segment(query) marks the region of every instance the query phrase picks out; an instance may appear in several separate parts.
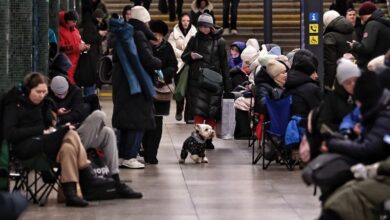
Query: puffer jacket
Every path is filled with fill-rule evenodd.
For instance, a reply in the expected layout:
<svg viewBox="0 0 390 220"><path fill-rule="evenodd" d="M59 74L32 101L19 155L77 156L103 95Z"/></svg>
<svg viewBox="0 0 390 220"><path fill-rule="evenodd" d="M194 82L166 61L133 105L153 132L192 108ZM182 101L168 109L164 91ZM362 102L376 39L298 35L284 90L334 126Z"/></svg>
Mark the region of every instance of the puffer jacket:
<svg viewBox="0 0 390 220"><path fill-rule="evenodd" d="M191 98L192 114L210 118L214 118L218 119L220 115L222 91L229 92L231 91L231 84L227 66L227 56L224 39L221 37L222 29L220 29L215 32L208 35L198 32L195 37L191 38L182 56L183 61L190 66L189 70L188 89ZM198 83L201 67L206 67L214 70L222 75L224 84L224 88L221 88L219 92L213 94L203 88L200 87ZM196 52L202 55L204 57L199 60L192 60L191 56L191 52Z"/></svg>
<svg viewBox="0 0 390 220"><path fill-rule="evenodd" d="M366 23L364 27L364 31L362 41L354 43L352 49L358 56L358 63L357 63L360 68L365 68L370 60L378 56L385 54L389 50L390 46L390 19L384 17L384 13L379 9L373 12L373 13Z"/></svg>
<svg viewBox="0 0 390 220"><path fill-rule="evenodd" d="M351 23L343 17L339 16L332 21L326 28L324 34L324 68L325 74L324 83L326 87L332 88L334 84L337 66L337 60L342 57L344 53L350 52L350 47L346 41L352 42L352 38L354 29Z"/></svg>
<svg viewBox="0 0 390 220"><path fill-rule="evenodd" d="M186 35L183 34L178 24L176 24L173 29L172 33L169 35L168 42L171 44L175 54L178 64L178 72L183 68L184 64L184 63L181 58L182 55L189 41L197 32L196 28L192 25L191 25L190 29Z"/></svg>
<svg viewBox="0 0 390 220"><path fill-rule="evenodd" d="M309 112L314 108L318 106L321 100L321 91L317 81L312 80L309 76L302 72L297 70L291 69L287 75L287 80L285 85L285 89L283 93L283 97L287 96L292 95L292 105L291 114L299 116L306 118Z"/></svg>
<svg viewBox="0 0 390 220"><path fill-rule="evenodd" d="M359 162L369 164L386 159L390 154L390 149L387 144L383 141L384 136L390 134L390 90L385 89L378 103L363 116L362 120L362 124L365 128L360 139L355 141L333 138L327 141L329 152L337 153L349 156L355 159Z"/></svg>
<svg viewBox="0 0 390 220"><path fill-rule="evenodd" d="M265 101L267 96L268 97L272 99L278 99L281 97L283 90L282 88L279 88L272 78L269 76L264 67L262 67L255 77L255 84L256 88L255 99L255 112L264 113L266 112Z"/></svg>
<svg viewBox="0 0 390 220"><path fill-rule="evenodd" d="M60 22L59 33L59 43L60 51L61 51L67 55L72 64L72 66L68 71L68 76L71 84L75 84L74 77L80 55L79 45L81 44L81 37L78 29L76 28L70 28L65 22L64 18L65 12L60 10L59 15Z"/></svg>

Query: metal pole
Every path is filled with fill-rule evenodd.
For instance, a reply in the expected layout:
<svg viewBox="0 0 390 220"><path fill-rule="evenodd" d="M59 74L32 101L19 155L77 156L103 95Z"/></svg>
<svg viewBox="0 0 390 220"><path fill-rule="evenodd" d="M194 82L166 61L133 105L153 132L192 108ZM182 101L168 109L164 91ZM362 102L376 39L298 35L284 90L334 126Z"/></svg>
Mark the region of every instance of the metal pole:
<svg viewBox="0 0 390 220"><path fill-rule="evenodd" d="M9 63L8 59L9 53L9 30L10 26L9 21L9 0L3 0L1 1L0 2L0 20L3 22L0 22L0 42L2 42L2 46L0 48L0 95L4 94L10 87L11 86L9 74Z"/></svg>
<svg viewBox="0 0 390 220"><path fill-rule="evenodd" d="M272 0L264 0L264 30L264 43L269 44L267 43L272 43Z"/></svg>

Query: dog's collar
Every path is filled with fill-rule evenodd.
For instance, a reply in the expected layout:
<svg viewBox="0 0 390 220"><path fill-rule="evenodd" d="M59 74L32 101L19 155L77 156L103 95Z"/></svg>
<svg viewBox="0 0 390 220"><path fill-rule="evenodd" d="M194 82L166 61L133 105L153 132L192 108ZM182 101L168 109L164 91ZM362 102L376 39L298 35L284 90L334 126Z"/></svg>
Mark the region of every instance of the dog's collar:
<svg viewBox="0 0 390 220"><path fill-rule="evenodd" d="M205 141L197 132L192 132L191 136L198 142L201 143L205 143L206 139Z"/></svg>

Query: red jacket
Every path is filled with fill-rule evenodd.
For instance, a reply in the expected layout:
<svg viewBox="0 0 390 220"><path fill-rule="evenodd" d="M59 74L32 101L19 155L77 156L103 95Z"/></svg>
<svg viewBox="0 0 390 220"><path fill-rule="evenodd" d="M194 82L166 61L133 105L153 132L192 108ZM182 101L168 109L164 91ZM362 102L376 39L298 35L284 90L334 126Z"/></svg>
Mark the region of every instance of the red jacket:
<svg viewBox="0 0 390 220"><path fill-rule="evenodd" d="M71 84L75 84L74 77L75 72L80 55L79 45L81 44L81 37L78 29L76 28L71 28L66 24L64 19L65 11L60 11L59 14L60 25L59 32L60 46L60 50L66 54L70 60L72 64L72 66L68 71L68 76Z"/></svg>

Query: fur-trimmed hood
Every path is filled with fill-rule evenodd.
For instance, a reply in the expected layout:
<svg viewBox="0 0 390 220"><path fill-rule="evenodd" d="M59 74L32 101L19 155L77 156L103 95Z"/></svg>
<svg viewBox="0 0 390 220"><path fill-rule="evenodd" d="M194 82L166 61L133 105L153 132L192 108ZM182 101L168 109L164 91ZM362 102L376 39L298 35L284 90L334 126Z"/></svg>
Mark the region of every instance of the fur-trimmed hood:
<svg viewBox="0 0 390 220"><path fill-rule="evenodd" d="M196 4L196 0L194 0L191 4L191 10L196 13L201 12L203 13L205 10L212 11L213 11L213 4L210 2L208 2L208 4L202 12L199 8L197 8Z"/></svg>

